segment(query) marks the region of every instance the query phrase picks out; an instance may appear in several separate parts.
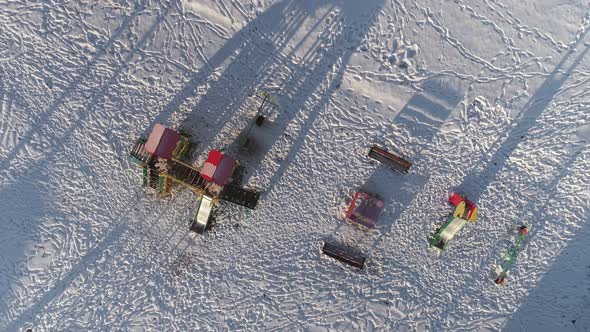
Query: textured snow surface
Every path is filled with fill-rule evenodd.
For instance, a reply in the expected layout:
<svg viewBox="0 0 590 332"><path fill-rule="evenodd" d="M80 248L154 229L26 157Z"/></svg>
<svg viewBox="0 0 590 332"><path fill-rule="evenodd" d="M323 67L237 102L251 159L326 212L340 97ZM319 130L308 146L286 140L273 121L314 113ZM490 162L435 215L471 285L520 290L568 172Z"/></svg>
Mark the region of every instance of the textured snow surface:
<svg viewBox="0 0 590 332"><path fill-rule="evenodd" d="M308 331L341 330L428 331L590 331L590 99L590 6L583 0L281 0L123 0L83 1L3 0L0 5L0 331L154 331L229 330ZM196 202L193 194L179 187L165 199L141 189L141 171L126 158L136 138L147 135L155 122L187 131L197 145L190 156L198 166L212 147L236 156L239 135L255 116L258 91L269 91L281 108L266 110L267 122L253 129L254 150L240 154L246 185L264 192L255 211L224 203L217 204L214 228L204 236L187 232ZM428 239L453 210L446 200L451 191L466 193L480 208L478 223L466 225L440 256L428 249ZM345 207L358 188L380 196L386 205L376 228L368 232L343 221ZM495 286L492 272L515 236L514 228L524 222L532 228L504 287ZM320 254L322 244L328 238L349 244L367 255L367 268L361 272ZM398 174L366 156L373 143L398 152L414 163L408 175Z"/></svg>

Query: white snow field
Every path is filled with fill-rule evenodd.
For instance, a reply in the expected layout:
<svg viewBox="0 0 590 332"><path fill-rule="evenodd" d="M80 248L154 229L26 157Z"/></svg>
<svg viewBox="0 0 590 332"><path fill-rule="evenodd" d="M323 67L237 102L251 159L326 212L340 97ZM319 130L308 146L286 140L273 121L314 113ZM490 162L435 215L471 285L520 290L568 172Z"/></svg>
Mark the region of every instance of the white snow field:
<svg viewBox="0 0 590 332"><path fill-rule="evenodd" d="M586 0L207 0L1 0L0 11L0 331L198 331L590 331L590 6ZM260 91L270 92L281 108L269 110L267 122L253 130L257 148L241 155L245 185L263 192L255 211L220 201L212 230L202 236L187 230L197 201L191 192L178 186L164 199L141 187L141 170L127 158L136 138L147 136L155 122L188 132L196 146L190 158L198 167L212 147L236 156L238 136L254 118ZM479 206L479 220L466 225L441 255L429 249L429 238L453 210L446 200L452 191L463 193ZM365 231L343 220L347 203L358 188L376 194L386 202L376 229ZM503 287L495 284L493 270L516 237L513 229L525 222L531 229ZM352 246L367 256L366 268L361 271L321 254L322 243L331 239ZM408 174L398 173L366 156L373 144L396 151L414 163Z"/></svg>

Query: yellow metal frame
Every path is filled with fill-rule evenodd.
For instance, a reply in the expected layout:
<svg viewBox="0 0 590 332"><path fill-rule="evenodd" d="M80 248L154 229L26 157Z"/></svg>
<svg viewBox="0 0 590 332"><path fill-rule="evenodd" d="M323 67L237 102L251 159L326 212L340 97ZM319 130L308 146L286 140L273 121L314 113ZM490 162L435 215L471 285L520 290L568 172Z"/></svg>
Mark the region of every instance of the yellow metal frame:
<svg viewBox="0 0 590 332"><path fill-rule="evenodd" d="M173 158L180 158L187 150L190 144L190 142L189 138L183 135L181 135L181 140L177 141L176 147L173 153Z"/></svg>
<svg viewBox="0 0 590 332"><path fill-rule="evenodd" d="M202 195L207 193L205 191L201 189L188 184L168 174L163 174L165 177L175 182L188 188L192 191L196 193Z"/></svg>
<svg viewBox="0 0 590 332"><path fill-rule="evenodd" d="M462 202L458 204L454 212L453 211L453 216L456 217L463 219L467 219L468 215L470 211L467 207L465 201L462 201ZM478 209L479 208L475 207L471 216L468 220L469 221L473 223L477 220L478 213Z"/></svg>
<svg viewBox="0 0 590 332"><path fill-rule="evenodd" d="M191 165L181 161L175 158L171 158L171 160L192 169L196 171L198 171L198 169Z"/></svg>

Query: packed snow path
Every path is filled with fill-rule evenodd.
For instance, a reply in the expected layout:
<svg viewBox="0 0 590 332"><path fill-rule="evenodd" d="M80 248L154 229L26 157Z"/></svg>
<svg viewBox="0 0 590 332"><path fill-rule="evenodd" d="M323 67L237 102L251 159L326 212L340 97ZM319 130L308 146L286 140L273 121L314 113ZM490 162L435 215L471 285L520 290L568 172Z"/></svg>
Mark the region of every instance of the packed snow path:
<svg viewBox="0 0 590 332"><path fill-rule="evenodd" d="M72 1L6 0L0 6L0 330L95 331L120 330L369 330L404 331L483 330L590 331L590 173L590 34L590 6L583 1L535 0L370 0L366 1L278 0L178 0ZM258 139L255 151L239 156L245 168L244 181L264 192L255 211L220 203L213 229L203 237L187 231L196 198L181 188L161 199L142 190L139 170L126 159L135 140L158 122L186 131L198 145L191 155L197 166L211 147L237 154L238 136L255 115L258 91L269 91L281 108L269 110L268 121L254 133ZM464 193L478 204L481 213L476 224L467 224L439 257L428 249L428 238L452 210L445 200L452 190ZM347 201L359 187L378 195L387 203L376 230L359 230L342 220ZM532 228L504 287L495 286L491 272L515 234L510 230L523 222ZM366 271L357 271L319 253L323 241L332 238L355 246L368 256ZM395 149L414 163L408 175L397 174L366 156L373 144Z"/></svg>

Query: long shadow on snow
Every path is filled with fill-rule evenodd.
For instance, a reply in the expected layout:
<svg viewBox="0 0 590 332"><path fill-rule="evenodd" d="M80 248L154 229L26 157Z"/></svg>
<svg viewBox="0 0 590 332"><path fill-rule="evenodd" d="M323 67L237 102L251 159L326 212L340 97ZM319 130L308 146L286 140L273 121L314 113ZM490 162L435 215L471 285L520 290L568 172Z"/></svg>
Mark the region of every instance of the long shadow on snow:
<svg viewBox="0 0 590 332"><path fill-rule="evenodd" d="M323 39L332 45L327 49L323 49L321 45L311 49L304 56L302 65L292 77L283 83L282 89L288 93L280 101L281 105L288 104L284 111L289 120L293 119L298 111L305 109L310 109L305 122L295 137L291 137L294 141L280 166L271 178L267 192L271 192L273 188L286 171L290 161L294 159L299 150L303 145L308 132L312 127L318 115L327 107L333 93L342 83L346 68L355 50L366 35L384 4L384 1L378 0L371 4L352 1L346 1L340 4L341 13L337 19L343 23L336 31L327 30L322 32L319 42ZM322 82L327 79L331 80L324 91L316 91ZM354 32L355 24L360 25ZM289 111L294 113L289 115Z"/></svg>
<svg viewBox="0 0 590 332"><path fill-rule="evenodd" d="M244 103L245 99L264 83L276 83L282 79L281 88L282 92L278 99L283 108L275 122L279 128L272 128L273 134L265 137L266 141L258 151L246 161L248 168L252 169L258 166L274 142L280 138L284 129L302 109L312 108L300 133L294 138L295 142L285 159L290 161L297 152L319 111L325 108L332 93L341 82L345 67L355 49L375 18L375 14L383 5L382 0L374 1L374 5L360 4L353 1L345 1L337 5L341 12L338 18L343 24L334 24L323 31L312 47L297 64L292 64L295 60L291 54L287 55L283 52L289 40L302 26L315 9L330 4L326 1L298 1L290 0L277 3L233 36L183 88L168 104L153 122L165 122L173 111L188 98L196 96L196 88L205 83L218 67L227 61L231 61L219 78L215 80L193 108L185 121L182 129L201 142L207 142L222 128L225 123ZM319 101L311 102L310 98L339 61L341 65L327 91L323 93ZM271 180L271 187L282 176L287 166L283 162ZM362 30L352 31L350 26L366 16ZM286 77L274 77L286 66L293 75ZM313 34L310 30L295 49ZM319 46L323 43L331 43L332 47L325 49ZM342 45L349 45L346 49L342 49ZM248 174L243 181L248 181ZM233 53L240 52L232 58ZM355 32L357 37L352 36Z"/></svg>
<svg viewBox="0 0 590 332"><path fill-rule="evenodd" d="M24 277L27 269L28 259L24 257L25 248L38 238L33 234L36 224L44 222L44 216L51 216L55 214L46 201L46 189L27 184L17 187L13 186L5 189L5 193L0 201L0 209L3 221L0 225L0 250L3 254L0 258L0 300L0 313L0 322L6 321L10 308L6 307L9 302L7 298L12 297L11 286L11 281ZM1 317L4 312L5 319ZM26 196L26 200L20 199Z"/></svg>
<svg viewBox="0 0 590 332"><path fill-rule="evenodd" d="M73 131L83 121L93 112L87 111L77 119L74 125L66 132L57 134L51 138L51 142L67 142ZM155 33L157 27L163 19L161 16L148 30L144 36L139 40L136 47L131 51L126 60L129 61L134 54L150 40L151 34ZM122 64L108 82L103 85L103 88L95 92L92 99L90 99L87 105L91 107L97 104L98 100L104 96L110 84L115 82L116 78L121 74ZM50 147L45 149L43 156L35 160L34 164L40 166L47 165L49 160L56 158L54 153L55 147ZM109 41L111 45L117 37L121 34L125 27L129 25L132 19L136 17L141 11L141 9L137 9L134 14L127 18L121 26ZM55 110L60 104L64 102L66 97L70 96L74 92L76 80L71 86L71 89L69 89L59 98L60 102L55 102L46 113L48 117L51 113L52 109ZM21 175L11 174L12 184L18 183L18 179L23 177L37 168L33 166L29 169L22 170ZM10 187L5 187L0 192L0 197L9 196L8 191ZM106 45L93 61L97 61L99 56L103 55L108 48ZM6 158L1 165L4 166L8 162L10 158ZM88 69L80 73L87 74L90 70ZM11 210L12 206L8 206L6 210ZM24 138L19 144L25 141Z"/></svg>
<svg viewBox="0 0 590 332"><path fill-rule="evenodd" d="M578 229L574 226L570 226L570 231L576 234L569 242L536 286L519 306L517 311L505 323L503 331L544 331L571 330L586 331L590 330L590 248L587 243L590 236L590 211L586 210L582 217L584 224ZM554 196L554 192L559 183L560 179L564 178L585 148L581 147L576 153L572 154L568 160L560 166L560 174L546 187L551 188L549 197ZM539 228L532 227L530 235L540 234L551 226L546 222ZM541 220L548 210L547 208L538 210L530 220ZM549 303L554 308L561 308L558 310L548 310ZM552 322L553 326L546 325L548 321ZM518 260L514 268L518 269ZM579 266L571 265L578 262ZM506 283L511 283L509 278ZM539 318L540 313L544 318Z"/></svg>
<svg viewBox="0 0 590 332"><path fill-rule="evenodd" d="M119 250L117 255L94 266L97 271L87 283L88 287L82 290L73 298L68 303L68 307L59 314L63 317L55 329L60 330L83 328L65 325L72 322L67 319L77 316L76 310L90 307L96 303L96 299L88 294L95 289L99 289L106 294L108 294L110 301L101 300L102 305L106 308L101 313L102 319L100 322L95 315L91 315L94 319L93 323L96 328L104 330L112 327L110 323L105 323L105 318L109 313L121 309L112 303L120 301L120 295L125 295L128 290L128 285L132 289L140 283L146 283L154 276L143 272L135 273L140 276L133 279L131 274L126 274L124 285L118 285L112 277L112 272L107 268L101 269L99 264L110 267L117 266L117 261L126 261L128 264L137 265L132 258L138 258L137 252L130 252L131 259L127 260L124 250ZM142 221L142 229L133 232L135 237L139 236L139 239L133 239L124 243L131 248L138 249L138 246L144 243L148 243L147 238L155 227L160 224L163 216L168 213L170 205L174 202L175 198L168 200L165 207L160 207L156 206L157 213L153 214L151 212L138 219ZM151 245L146 249L140 251L146 254L138 257L139 259L148 262L157 255L162 253L162 246L158 245L158 242L166 245L171 243L171 240L181 231L185 236L192 232L185 229L187 225L183 223L177 223L168 233L165 239L160 238L156 240L156 245ZM165 264L159 267L167 269L169 265ZM118 277L114 279L120 279L121 275L118 270ZM131 272L136 272L138 269L132 269ZM133 283L127 283L132 279ZM107 325L101 328L101 324ZM112 289L112 293L108 291Z"/></svg>
<svg viewBox="0 0 590 332"><path fill-rule="evenodd" d="M163 21L173 3L169 3L169 7L163 8L163 14L159 16L153 24L147 29L145 34L139 39L135 47L133 48L114 72L111 78L98 90L93 94L86 105L90 109L99 103L100 99L106 96L110 85L115 83L117 79L124 71L124 64L130 61L132 57L148 43L156 32L158 27ZM11 326L15 327L19 326L19 322L25 317L29 316L49 303L59 294L56 289L52 289L35 304L14 320ZM48 164L48 160L54 159L56 155L54 152L55 147L49 147L44 151L44 155L34 161L34 165L27 169L22 170L22 174L12 174L13 183L17 183L18 179L24 177L30 172L36 169L35 165L41 166ZM80 124L92 114L90 110L83 112L68 130L55 134L51 139L52 142L67 142L74 131ZM73 95L75 88L73 83L70 88L44 113L48 119L50 115L69 96ZM138 8L134 14L126 19L119 29L110 40L111 45L123 31L126 26L130 24L131 20L142 12ZM73 269L63 278L55 284L58 285L68 285L79 273L78 269ZM119 224L115 229L111 230L105 239L116 238L115 232L126 225ZM8 158L1 162L0 166L5 166L16 152L19 149L15 148ZM102 248L99 244L88 253L94 253L96 248ZM3 197L8 188L4 188L0 194ZM107 49L106 46L99 54L103 56ZM79 264L89 265L82 258ZM82 72L87 74L91 69ZM97 56L94 61L98 60ZM21 142L25 142L24 138Z"/></svg>
<svg viewBox="0 0 590 332"><path fill-rule="evenodd" d="M575 59L563 74L561 70L576 50L573 46L555 68L552 73L539 88L523 108L522 119L510 132L504 143L494 155L489 164L481 172L475 167L464 180L460 188L476 201L480 198L482 194L497 176L507 162L511 154L518 146L522 138L526 136L529 130L534 127L538 118L546 109L561 87L585 57L590 47L586 47ZM565 161L560 164L560 175L555 177L553 181L546 186L544 192L553 193L561 178L566 175L569 166L574 163L581 150L570 155ZM530 232L533 237L551 224L543 220L545 209L538 209L529 220L535 232ZM489 269L491 262L498 253L494 251L486 255L481 261L481 269ZM472 281L481 277L484 273L479 269L465 277L465 285L476 285ZM539 223L539 219L544 222L537 227L534 222ZM579 43L584 39L580 38Z"/></svg>
<svg viewBox="0 0 590 332"><path fill-rule="evenodd" d="M250 94L269 76L271 66L280 64L276 59L284 56L280 51L303 24L311 13L306 8L306 1L289 0L276 3L235 34L223 45L168 103L152 123L165 123L172 113L189 98L197 96L197 88L213 78L210 77L228 61L228 66L219 77L211 83L206 92L193 107L182 126L182 130L195 138L197 142L210 140L223 126L228 119L240 108L246 97ZM289 18L288 12L295 12Z"/></svg>
<svg viewBox="0 0 590 332"><path fill-rule="evenodd" d="M339 25L328 25L321 32L314 43L297 65L290 65L291 76L285 77L280 89L282 93L276 96L281 107L275 120L265 128L255 128L253 135L259 133L254 152L250 154L244 154L245 165L248 169L244 178L245 183L260 164L273 145L283 137L288 137L284 141L294 140L293 145L279 167L278 171L274 173L269 190L283 174L289 161L295 156L319 113L325 108L333 92L341 83L346 66L352 55L352 50L356 49L370 27L382 5L375 0L374 4L368 5L358 8L351 2L342 3L340 8L341 12L337 17L332 19L333 22L343 22ZM287 127L298 114L309 110L304 125L295 138L284 132ZM330 74L334 69L338 70L326 91L316 91L321 84L329 78ZM366 20L361 28L354 30L355 24L360 24L359 20ZM357 37L349 36L356 31ZM321 98L316 97L317 92L321 93ZM239 142L233 142L233 147L237 146ZM332 45L327 50L324 45ZM305 43L305 38L299 44ZM341 45L348 45L345 49ZM306 38L311 36L309 32Z"/></svg>
<svg viewBox="0 0 590 332"><path fill-rule="evenodd" d="M24 312L18 315L10 324L7 319L3 322L8 324L4 329L8 331L15 331L18 327L22 327L23 320L38 312L53 300L59 296L80 274L82 268L94 263L99 257L99 253L116 241L121 234L126 230L127 224L120 223L118 227L110 231L109 235L99 243L85 255L81 258L79 262L72 267L66 274L62 276L60 280L36 302ZM126 212L121 217L123 218L130 212Z"/></svg>
<svg viewBox="0 0 590 332"><path fill-rule="evenodd" d="M17 326L19 322L35 313L49 305L53 300L59 296L60 292L58 292L58 289L64 289L76 278L79 273L77 266L75 266L54 288L48 292L34 305L21 315L14 321L12 325ZM83 257L80 264L83 262L84 266L88 265L93 264L96 259L89 260ZM104 249L96 249L92 251L93 255L99 255ZM124 230L115 230L110 233L110 235L120 233ZM104 245L99 245L95 248L104 248L108 246L108 243ZM162 116L160 119L156 119L157 123L162 121ZM174 103L175 102L181 102L178 98ZM179 96L183 95L182 92ZM120 224L119 227L123 227ZM109 242L109 243L115 241L115 240ZM166 115L164 111L164 116ZM171 105L168 106L172 107Z"/></svg>
<svg viewBox="0 0 590 332"><path fill-rule="evenodd" d="M94 113L93 109L100 104L101 99L107 96L109 92L109 88L114 85L119 77L125 72L126 64L149 43L168 13L172 5L172 1L167 7L162 9L162 13L158 16L153 24L147 29L145 33L138 41L133 49L129 51L127 55L114 71L111 77L98 89L88 98L88 102L84 104L84 111L81 115L75 114L71 116L78 117L73 124L51 136L45 135L51 143L60 142L64 144L69 141L70 136L74 133L74 129L77 128ZM19 169L20 174L14 172L10 176L15 183L20 178L22 178L35 169L35 165L46 165L48 160L52 160L56 157L55 150L61 145L55 144L44 149L44 153L43 157L36 159L31 167L23 169ZM8 162L1 162L0 166L5 167ZM63 97L69 96L73 91L67 94ZM56 104L53 110L57 109L58 104Z"/></svg>
<svg viewBox="0 0 590 332"><path fill-rule="evenodd" d="M527 221L532 227L524 246L521 250L527 250L525 245L537 236L543 236L547 233L556 232L556 227L555 218L548 215L548 210L555 207L551 204L551 200L556 196L556 192L561 180L567 176L573 166L580 157L586 147L584 144L579 144L560 164L558 173L541 191L548 195L543 206L534 210L531 215L527 215ZM500 260L503 253L507 250L505 245L510 245L511 239L507 238L500 242L503 245L489 246L490 250L481 261L481 268L463 277L464 285L463 294L479 294L481 291L481 283L476 281L484 278L489 278L489 287L495 287L492 280L495 276L492 272L494 265L494 261ZM576 246L580 246L579 240L583 238L582 234L588 231L588 227L590 223L586 222L583 226L586 230L575 230L576 226L571 224L563 226L562 232L565 234L572 232L578 233L575 239L570 240L569 247ZM525 271L519 267L522 261L519 254L511 271L514 275L517 273L521 275L520 280L526 280L527 276ZM561 268L567 262L559 263L561 259L568 258L562 253L556 260L557 267L552 266L548 273L555 275L563 271ZM489 312L484 311L480 312L475 312L471 318L476 321L489 319ZM458 303L463 303L463 296L456 296L450 301L445 302L450 306L456 308ZM540 297L542 297L542 281L532 293L541 293ZM535 306L535 298L529 300L531 306ZM506 280L507 285L506 287L510 287L511 277ZM516 329L515 325L519 322L512 322L512 329ZM523 331L536 331L539 329L523 329ZM562 289L556 285L554 290ZM563 253L571 251L566 248ZM576 315L572 313L571 316L575 319ZM548 282L556 282L553 278ZM517 310L524 312L525 308ZM567 224L564 220L559 222ZM498 303L490 303L492 306ZM540 324L540 320L534 323ZM531 318L528 322L533 323ZM440 328L445 328L441 324ZM587 216L589 212L585 211ZM522 321L523 317L518 319Z"/></svg>
<svg viewBox="0 0 590 332"><path fill-rule="evenodd" d="M260 65L261 71L261 75L271 63L273 59L256 59L256 65L249 65L245 62L251 57L253 57L252 53L260 49L256 47L251 47L253 48L247 51L242 51L244 59L238 56L238 60L234 60L228 69L224 73L220 81L224 80L226 76L231 80L232 74L236 75L241 72L240 66L247 66L249 69ZM186 87L173 99L162 113L155 119L155 123L164 121L174 108L181 104L183 100L191 96L193 90L199 83L199 77L205 78L207 70L204 70L192 79ZM237 89L236 93L241 95L241 98L233 98L228 101L226 107L229 113L233 108L232 106L240 107L239 106L247 95L248 91L242 81L240 84L236 84L231 86ZM273 7L275 10L262 16L274 19L278 23L282 22L276 18L276 14L284 7ZM219 96L215 95L215 86L213 86L204 98L209 98L211 103L216 102ZM230 55L233 51L227 51L233 47L228 47L217 53L219 54L213 57L222 62L226 60L223 56L226 52L230 52L226 54ZM41 305L35 308L42 308L54 298L56 294L50 294L48 299L40 301ZM285 28L288 31L294 30L289 20ZM297 26L302 25L304 16L297 14L303 18L297 19ZM219 126L223 125L223 117L219 115L218 120ZM294 2L285 2L291 4L296 3L299 7L302 2ZM238 40L229 43L231 44L235 43L234 46L239 46ZM298 12L305 11L305 8L299 8ZM190 116L186 123L191 123ZM246 45L253 44L250 40ZM202 107L195 107L195 111L201 108ZM201 101L198 106L203 105ZM274 30L280 27L273 27ZM262 41L267 41L265 37ZM220 87L224 84L219 83ZM228 95L223 94L224 98ZM224 107L222 103L221 107ZM215 132L213 129L211 132ZM263 24L259 22L258 24ZM239 62L234 62L239 60Z"/></svg>
<svg viewBox="0 0 590 332"><path fill-rule="evenodd" d="M29 143L34 136L41 131L43 124L47 122L53 113L73 95L80 90L80 84L85 80L93 73L92 69L114 44L127 28L141 13L145 9L144 6L136 7L132 13L124 18L120 25L114 32L110 38L101 46L97 48L97 51L91 60L83 67L76 72L75 78L53 102L48 107L45 111L37 115L31 121L36 124L26 133L22 136L18 142L4 159L0 161L0 169L6 169L9 163L25 145Z"/></svg>
<svg viewBox="0 0 590 332"><path fill-rule="evenodd" d="M499 148L485 168L480 172L476 167L468 174L459 188L475 201L478 201L482 194L497 176L501 170L506 164L511 154L517 147L521 140L536 123L537 119L548 106L551 101L559 91L559 89L565 82L569 76L583 60L590 48L586 47L572 63L565 73L561 73L562 68L570 57L575 51L575 47L572 47L557 66L551 74L526 104L522 113L522 120L509 133L503 145ZM472 285L472 280L482 277L481 269L479 269L464 278L466 285ZM496 253L490 252L481 261L482 268L488 269L491 262ZM539 213L537 220L544 216ZM553 181L559 181L558 177ZM529 219L533 223L535 219Z"/></svg>
<svg viewBox="0 0 590 332"><path fill-rule="evenodd" d="M548 106L573 71L577 68L589 51L590 47L586 47L578 57L574 60L565 73L561 73L562 69L571 55L577 50L573 45L570 50L529 100L523 108L520 117L521 119L515 127L511 129L503 144L497 150L488 163L483 169L476 167L465 177L462 183L459 187L471 200L477 202L490 183L496 179L500 171L503 169L511 155L518 146L521 141L535 125L538 119ZM580 38L579 43L585 38Z"/></svg>
<svg viewBox="0 0 590 332"><path fill-rule="evenodd" d="M422 145L426 145L432 140L451 113L463 98L463 86L456 80L436 78L427 80L421 87L422 91L413 96L397 115L394 121L404 126L412 137L419 139ZM379 222L380 234L378 240L374 242L372 249L376 248L383 238L388 235L394 223L420 192L428 180L429 174L417 174L411 171L406 175L400 174L382 165L373 173L365 185L366 189L378 195L384 200L386 209L384 210ZM415 165L423 157L419 154L410 158Z"/></svg>
<svg viewBox="0 0 590 332"><path fill-rule="evenodd" d="M10 322L6 321L7 325L5 331L15 331L26 323L34 320L36 315L42 313L43 309L49 305L57 298L77 279L86 268L96 263L101 257L106 249L110 247L118 241L121 237L129 228L129 223L125 220L134 212L132 212L138 202L140 197L138 192L129 208L121 213L118 217L119 222L109 233L102 241L98 243L91 249L66 273L57 281L51 289L47 291L36 301L30 307L20 314Z"/></svg>

